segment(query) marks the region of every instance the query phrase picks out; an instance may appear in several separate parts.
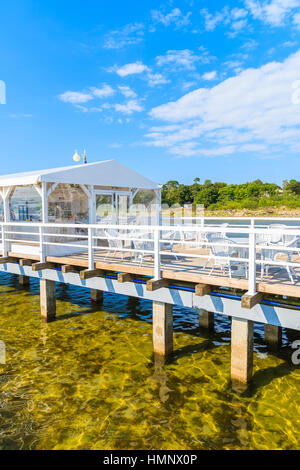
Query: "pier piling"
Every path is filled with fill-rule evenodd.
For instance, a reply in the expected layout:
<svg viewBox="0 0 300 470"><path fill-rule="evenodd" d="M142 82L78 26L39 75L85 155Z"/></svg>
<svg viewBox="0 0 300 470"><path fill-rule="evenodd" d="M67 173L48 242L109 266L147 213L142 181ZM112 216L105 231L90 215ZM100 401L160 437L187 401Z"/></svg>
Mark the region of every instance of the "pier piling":
<svg viewBox="0 0 300 470"><path fill-rule="evenodd" d="M277 351L280 347L282 342L282 328L278 326L273 325L265 324L265 341L269 350L273 351Z"/></svg>
<svg viewBox="0 0 300 470"><path fill-rule="evenodd" d="M29 286L30 280L29 276L21 275L19 277L19 282L20 286L25 287Z"/></svg>
<svg viewBox="0 0 300 470"><path fill-rule="evenodd" d="M201 329L205 329L211 332L214 330L214 313L212 312L207 312L209 311L203 309L199 309L199 326Z"/></svg>
<svg viewBox="0 0 300 470"><path fill-rule="evenodd" d="M102 303L103 299L103 292L101 290L95 289L91 289L90 294L91 292L91 301L94 303Z"/></svg>
<svg viewBox="0 0 300 470"><path fill-rule="evenodd" d="M56 315L56 290L55 281L42 279L40 281L40 298L41 312L41 316L44 321L49 322L55 319Z"/></svg>
<svg viewBox="0 0 300 470"><path fill-rule="evenodd" d="M251 381L253 370L253 333L254 325L253 321L232 317L231 334L231 378L233 382L236 382L246 384Z"/></svg>
<svg viewBox="0 0 300 470"><path fill-rule="evenodd" d="M173 305L157 301L153 301L153 339L154 353L158 355L165 356L173 352Z"/></svg>

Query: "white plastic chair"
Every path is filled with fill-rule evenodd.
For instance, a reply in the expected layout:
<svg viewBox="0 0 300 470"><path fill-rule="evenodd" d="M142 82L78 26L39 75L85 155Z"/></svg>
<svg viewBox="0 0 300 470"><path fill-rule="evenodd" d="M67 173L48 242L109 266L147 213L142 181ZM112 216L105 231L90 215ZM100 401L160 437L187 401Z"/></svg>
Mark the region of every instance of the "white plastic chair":
<svg viewBox="0 0 300 470"><path fill-rule="evenodd" d="M276 233L272 233L268 234L268 243L273 245L283 243L284 236L283 235L281 232L283 230L287 229L287 226L283 224L272 224L267 228L272 229L276 229L279 231Z"/></svg>
<svg viewBox="0 0 300 470"><path fill-rule="evenodd" d="M174 254L174 243L177 234L175 230L172 230L168 232L163 232L162 235L163 242L160 243L160 249L163 250L170 250L172 254L173 252ZM178 260L178 258L176 254L174 255L175 259Z"/></svg>
<svg viewBox="0 0 300 470"><path fill-rule="evenodd" d="M105 232L107 238L109 247L110 249L106 255L105 257L105 261L110 254L115 255L118 251L119 253L120 251L122 260L124 259L123 244L123 240L121 239L119 234L117 230L111 229L105 230Z"/></svg>
<svg viewBox="0 0 300 470"><path fill-rule="evenodd" d="M284 266L273 265L272 262L280 261L278 258L280 254L287 254L287 263L291 263L291 257L292 253L283 251L273 250L270 248L262 248L261 251L261 280L263 280L264 274L268 275L270 267L276 267L280 269L285 269L287 272L290 280L292 284L295 284L294 277L297 278L297 275L293 267L287 264Z"/></svg>
<svg viewBox="0 0 300 470"><path fill-rule="evenodd" d="M211 234L207 234L207 242L211 244L209 245L210 255L208 261L204 267L205 269L211 260L213 260L214 264L210 271L209 276L211 275L216 267L219 267L224 274L228 269L229 276L231 279L232 275L232 268L235 266L245 265L245 273L247 278L247 263L231 260L232 256L236 257L237 252L238 248L234 246L235 242L218 233L217 234L213 234L209 233ZM218 244L222 243L222 245L214 245L214 243Z"/></svg>
<svg viewBox="0 0 300 470"><path fill-rule="evenodd" d="M134 257L135 261L141 260L140 261L140 265L142 264L145 257L154 257L154 253L149 253L149 251L153 251L154 249L154 242L152 238L152 234L151 232L147 232L137 231L138 232L131 233L132 238L135 238L132 241L133 246L136 251ZM138 240L140 238L143 240Z"/></svg>
<svg viewBox="0 0 300 470"><path fill-rule="evenodd" d="M278 233L272 234L269 235L267 244L270 246L274 245L278 246L282 246L283 250L282 251L274 250L266 248L262 248L261 253L261 259L263 262L261 265L261 280L263 280L264 274L268 275L270 267L274 266L271 261L278 261L279 255L286 254L287 256L287 263L290 263L292 260L292 256L293 252L289 251L285 251L284 248L295 248L295 252L300 256L300 249L298 244L300 239L300 236L289 235L280 233L280 231L289 229L286 225L280 224L273 224L268 228L278 229ZM283 266L279 268L287 271L290 281L295 284L294 277L297 278L297 275L294 268L287 264Z"/></svg>

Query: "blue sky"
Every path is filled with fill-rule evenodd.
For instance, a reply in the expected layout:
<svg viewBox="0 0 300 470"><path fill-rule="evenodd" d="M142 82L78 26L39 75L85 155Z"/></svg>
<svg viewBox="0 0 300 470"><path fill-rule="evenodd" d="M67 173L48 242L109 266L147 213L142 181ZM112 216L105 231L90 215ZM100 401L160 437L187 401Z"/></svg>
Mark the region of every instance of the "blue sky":
<svg viewBox="0 0 300 470"><path fill-rule="evenodd" d="M73 164L72 157L75 149L82 151L86 148L89 162L114 158L160 183L174 179L188 184L197 176L202 180L242 182L259 178L280 183L284 179L299 178L300 126L300 0L238 0L234 1L182 0L161 2L69 0L45 2L29 0L11 0L1 5L0 49L0 78L6 85L6 104L0 104L0 173L5 173Z"/></svg>

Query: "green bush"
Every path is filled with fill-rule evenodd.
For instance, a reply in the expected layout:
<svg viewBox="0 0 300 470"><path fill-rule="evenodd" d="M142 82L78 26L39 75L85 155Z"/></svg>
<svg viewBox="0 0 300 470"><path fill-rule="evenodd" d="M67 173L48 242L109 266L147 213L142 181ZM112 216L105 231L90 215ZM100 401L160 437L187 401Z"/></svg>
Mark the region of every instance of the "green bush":
<svg viewBox="0 0 300 470"><path fill-rule="evenodd" d="M212 180L206 180L204 184L200 184L200 179L195 177L193 185L184 185L175 180L168 181L162 188L162 203L167 203L169 206L177 204L181 206L185 204L203 204L206 209L212 210L240 210L245 209L254 210L258 208L273 208L284 207L295 209L300 207L300 182L293 180L283 182L283 190L278 185L271 183L264 183L258 179L252 182L241 184L228 184L220 182L212 183Z"/></svg>

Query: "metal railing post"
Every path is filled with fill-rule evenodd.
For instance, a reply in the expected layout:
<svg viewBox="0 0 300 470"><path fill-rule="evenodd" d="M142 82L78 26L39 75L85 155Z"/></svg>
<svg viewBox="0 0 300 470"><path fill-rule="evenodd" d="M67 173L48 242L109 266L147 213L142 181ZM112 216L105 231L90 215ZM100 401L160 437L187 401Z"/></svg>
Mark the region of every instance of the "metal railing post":
<svg viewBox="0 0 300 470"><path fill-rule="evenodd" d="M160 230L156 229L154 229L154 279L157 280L161 278L161 268L160 249L160 238L161 234Z"/></svg>
<svg viewBox="0 0 300 470"><path fill-rule="evenodd" d="M93 243L93 239L94 229L90 227L88 229L88 257L89 269L92 270L94 269L94 256Z"/></svg>
<svg viewBox="0 0 300 470"><path fill-rule="evenodd" d="M248 293L252 295L256 294L256 235L252 229L249 235L249 261L248 265L249 271L248 276Z"/></svg>
<svg viewBox="0 0 300 470"><path fill-rule="evenodd" d="M8 253L8 249L6 240L6 236L5 227L3 223L2 228L2 255L3 257L7 257Z"/></svg>
<svg viewBox="0 0 300 470"><path fill-rule="evenodd" d="M44 241L43 228L41 225L39 228L39 232L40 250L40 260L41 262L45 262L46 257L45 252Z"/></svg>

